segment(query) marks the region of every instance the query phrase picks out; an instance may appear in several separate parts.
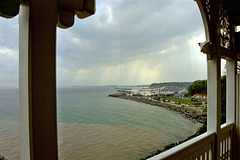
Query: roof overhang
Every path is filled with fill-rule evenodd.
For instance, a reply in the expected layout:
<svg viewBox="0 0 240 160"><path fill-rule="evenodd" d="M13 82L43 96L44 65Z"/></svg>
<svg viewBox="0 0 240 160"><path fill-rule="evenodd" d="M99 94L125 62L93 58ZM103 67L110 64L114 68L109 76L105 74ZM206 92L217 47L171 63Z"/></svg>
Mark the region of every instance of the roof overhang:
<svg viewBox="0 0 240 160"><path fill-rule="evenodd" d="M238 0L226 0L226 5L229 15L229 17L232 23L236 25L240 25L240 1Z"/></svg>

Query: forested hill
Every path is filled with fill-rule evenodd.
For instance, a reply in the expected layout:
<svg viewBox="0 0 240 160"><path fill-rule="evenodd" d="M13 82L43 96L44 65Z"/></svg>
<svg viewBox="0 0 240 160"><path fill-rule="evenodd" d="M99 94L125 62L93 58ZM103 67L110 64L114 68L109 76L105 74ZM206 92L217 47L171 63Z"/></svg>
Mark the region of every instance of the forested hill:
<svg viewBox="0 0 240 160"><path fill-rule="evenodd" d="M165 82L161 83L154 83L150 85L150 87L154 87L167 86L174 86L183 88L187 88L192 84L194 83L192 82Z"/></svg>

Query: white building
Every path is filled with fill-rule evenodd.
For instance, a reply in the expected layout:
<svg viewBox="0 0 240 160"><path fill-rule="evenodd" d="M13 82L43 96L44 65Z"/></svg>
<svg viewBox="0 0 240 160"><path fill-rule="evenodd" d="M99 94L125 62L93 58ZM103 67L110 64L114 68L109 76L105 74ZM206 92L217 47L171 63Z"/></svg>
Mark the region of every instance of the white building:
<svg viewBox="0 0 240 160"><path fill-rule="evenodd" d="M155 94L160 95L165 95L170 94L179 93L180 90L181 92L181 88L176 87L172 86L160 86L162 87L158 87L154 88L155 92Z"/></svg>
<svg viewBox="0 0 240 160"><path fill-rule="evenodd" d="M188 93L188 89L187 88L183 88L183 89L179 91L179 94L183 94L183 95L187 93Z"/></svg>
<svg viewBox="0 0 240 160"><path fill-rule="evenodd" d="M155 94L155 90L150 88L143 88L139 90L138 91L137 93L144 96L151 96Z"/></svg>

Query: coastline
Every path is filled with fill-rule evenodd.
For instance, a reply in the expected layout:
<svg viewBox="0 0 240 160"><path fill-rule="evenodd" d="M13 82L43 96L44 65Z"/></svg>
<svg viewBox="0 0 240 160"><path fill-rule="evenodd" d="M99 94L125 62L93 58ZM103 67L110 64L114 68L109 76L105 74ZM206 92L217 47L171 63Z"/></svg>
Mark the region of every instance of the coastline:
<svg viewBox="0 0 240 160"><path fill-rule="evenodd" d="M199 123L203 124L207 119L207 114L198 110L201 110L197 107L183 107L180 105L174 104L170 102L165 102L145 97L137 96L130 96L122 95L121 93L117 93L115 94L111 94L107 96L111 97L125 99L147 104L155 106L162 107L170 111L176 112L177 113L181 115L185 118L189 120L193 123Z"/></svg>
<svg viewBox="0 0 240 160"><path fill-rule="evenodd" d="M116 94L111 94L107 96L109 97L118 98L135 101L138 102L156 106L165 108L166 109L170 111L176 112L176 113L181 115L185 118L189 120L193 123L195 124L198 123L202 125L207 119L207 115L205 113L201 112L200 112L196 109L193 108L181 107L181 105L179 105L173 104L169 102L165 102L145 97L135 96L127 96L120 93L114 93ZM143 158L139 159L142 160L147 160L147 159L159 154L174 147L191 139L197 136L197 130L196 133L193 135L181 141L175 142L165 146L163 149L158 149L154 151L147 156Z"/></svg>

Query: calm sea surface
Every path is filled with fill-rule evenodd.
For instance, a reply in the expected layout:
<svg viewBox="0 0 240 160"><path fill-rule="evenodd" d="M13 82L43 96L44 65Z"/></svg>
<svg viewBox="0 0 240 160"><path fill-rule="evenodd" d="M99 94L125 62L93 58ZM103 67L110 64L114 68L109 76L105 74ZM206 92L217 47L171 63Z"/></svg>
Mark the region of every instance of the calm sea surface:
<svg viewBox="0 0 240 160"><path fill-rule="evenodd" d="M114 87L62 87L58 89L58 123L59 159L64 160L70 159L73 160L136 160L146 156L157 149L161 149L166 145L170 143L182 140L193 134L199 126L198 124L193 124L180 115L166 110L160 107L152 106L132 101L109 97L108 95L117 91ZM18 160L20 156L19 137L19 128L18 89L0 89L0 154L6 157L10 160Z"/></svg>

